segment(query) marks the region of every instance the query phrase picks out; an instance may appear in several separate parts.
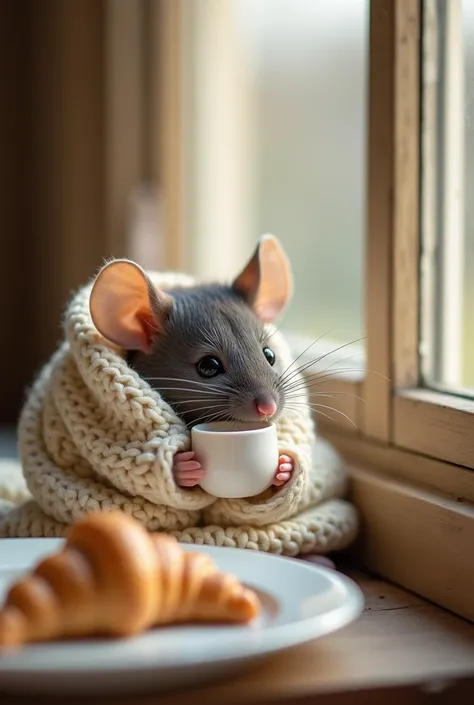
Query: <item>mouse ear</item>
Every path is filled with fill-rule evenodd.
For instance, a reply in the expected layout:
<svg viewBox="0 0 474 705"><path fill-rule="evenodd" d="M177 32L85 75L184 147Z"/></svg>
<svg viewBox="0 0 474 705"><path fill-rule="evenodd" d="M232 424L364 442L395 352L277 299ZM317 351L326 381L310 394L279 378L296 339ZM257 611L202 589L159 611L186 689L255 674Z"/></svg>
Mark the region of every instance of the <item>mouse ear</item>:
<svg viewBox="0 0 474 705"><path fill-rule="evenodd" d="M89 305L93 323L101 334L110 341L127 350L140 350L147 353L151 351L154 338L161 328L165 316L171 307L172 299L165 293L155 288L146 274L138 264L127 260L114 260L102 268L96 279L91 292Z"/></svg>
<svg viewBox="0 0 474 705"><path fill-rule="evenodd" d="M255 252L243 270L233 282L232 287L238 294L242 296L260 320L265 323L273 322L287 305L291 298L293 291L291 268L287 257L278 239L271 235L265 235L260 238Z"/></svg>

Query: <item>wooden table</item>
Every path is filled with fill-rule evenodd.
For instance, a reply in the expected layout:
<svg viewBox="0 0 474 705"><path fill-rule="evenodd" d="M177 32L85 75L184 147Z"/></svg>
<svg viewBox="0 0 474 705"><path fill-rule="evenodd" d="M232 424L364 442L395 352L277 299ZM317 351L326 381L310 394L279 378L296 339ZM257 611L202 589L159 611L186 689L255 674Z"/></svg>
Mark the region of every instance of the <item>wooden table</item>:
<svg viewBox="0 0 474 705"><path fill-rule="evenodd" d="M253 705L259 703L284 705L316 703L320 705L399 705L418 705L424 702L474 705L474 626L405 591L380 580L349 571L362 588L366 596L366 610L359 620L343 630L310 644L270 658L242 674L217 684L172 694L123 696L107 698L41 698L42 702L52 705L194 705ZM0 705L29 705L39 699L0 695Z"/></svg>

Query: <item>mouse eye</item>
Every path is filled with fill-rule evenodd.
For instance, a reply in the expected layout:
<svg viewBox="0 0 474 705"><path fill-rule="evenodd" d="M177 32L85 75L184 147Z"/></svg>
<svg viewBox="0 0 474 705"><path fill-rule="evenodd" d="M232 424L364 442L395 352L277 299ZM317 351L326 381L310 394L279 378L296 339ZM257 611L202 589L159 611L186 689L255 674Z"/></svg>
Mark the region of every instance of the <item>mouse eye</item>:
<svg viewBox="0 0 474 705"><path fill-rule="evenodd" d="M276 357L274 353L269 347L264 347L263 352L267 360L272 367L275 363Z"/></svg>
<svg viewBox="0 0 474 705"><path fill-rule="evenodd" d="M207 378L213 377L224 372L224 369L222 364L218 358L211 356L204 356L197 364L197 370L200 376Z"/></svg>

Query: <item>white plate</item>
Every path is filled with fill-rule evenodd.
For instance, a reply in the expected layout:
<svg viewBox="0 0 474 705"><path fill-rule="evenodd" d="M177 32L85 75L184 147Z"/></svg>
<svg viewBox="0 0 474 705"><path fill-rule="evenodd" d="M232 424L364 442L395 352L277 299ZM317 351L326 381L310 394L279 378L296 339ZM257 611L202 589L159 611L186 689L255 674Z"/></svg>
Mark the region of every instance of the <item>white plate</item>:
<svg viewBox="0 0 474 705"><path fill-rule="evenodd" d="M126 691L153 690L187 685L227 674L256 659L308 641L329 633L347 624L359 616L363 608L363 596L358 587L346 577L334 571L300 561L246 550L192 546L188 549L208 552L221 570L234 573L247 585L258 591L263 604L262 615L249 627L177 627L154 630L138 637L121 641L93 640L29 646L16 652L0 655L0 691L75 693L122 693ZM0 605L10 583L32 567L40 558L58 549L63 541L56 539L0 539Z"/></svg>

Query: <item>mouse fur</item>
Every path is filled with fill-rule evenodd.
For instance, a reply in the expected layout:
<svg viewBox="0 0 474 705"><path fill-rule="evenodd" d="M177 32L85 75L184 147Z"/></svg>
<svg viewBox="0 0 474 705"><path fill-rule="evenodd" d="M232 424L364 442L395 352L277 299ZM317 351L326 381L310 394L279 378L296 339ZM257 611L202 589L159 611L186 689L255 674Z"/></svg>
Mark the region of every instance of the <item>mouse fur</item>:
<svg viewBox="0 0 474 705"><path fill-rule="evenodd" d="M292 294L291 267L277 238L268 235L261 237L252 257L230 285L212 284L164 290L155 287L147 273L137 264L128 260L115 260L105 265L96 278L90 294L90 310L95 326L105 338L128 351L128 360L135 370L152 385L188 424L209 420L259 421L278 418L285 404L280 361L271 349L271 336L265 332L285 308Z"/></svg>
<svg viewBox="0 0 474 705"><path fill-rule="evenodd" d="M132 351L127 358L132 367L156 389L187 423L194 424L208 419L220 420L257 421L256 402L275 402L276 410L272 417L274 421L284 408L285 398L278 380L283 371L277 356L272 367L262 351L266 347L271 348L271 341L263 326L242 297L228 285L205 285L167 291L173 302L151 352ZM208 379L201 377L196 367L200 359L208 355L218 358L222 363L224 372Z"/></svg>

